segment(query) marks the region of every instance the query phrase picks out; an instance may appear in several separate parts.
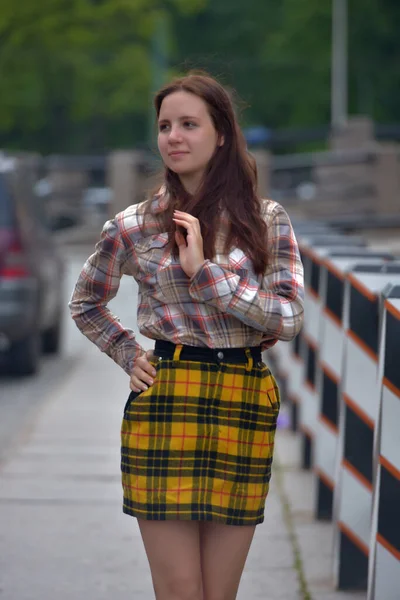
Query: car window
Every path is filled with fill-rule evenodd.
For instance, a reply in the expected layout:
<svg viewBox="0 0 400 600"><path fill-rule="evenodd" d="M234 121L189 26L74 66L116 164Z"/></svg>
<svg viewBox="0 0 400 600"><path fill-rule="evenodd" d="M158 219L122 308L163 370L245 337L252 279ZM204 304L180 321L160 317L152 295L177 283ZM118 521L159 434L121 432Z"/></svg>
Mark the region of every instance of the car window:
<svg viewBox="0 0 400 600"><path fill-rule="evenodd" d="M14 222L14 210L12 198L9 192L4 175L0 175L0 228L7 228L12 226Z"/></svg>

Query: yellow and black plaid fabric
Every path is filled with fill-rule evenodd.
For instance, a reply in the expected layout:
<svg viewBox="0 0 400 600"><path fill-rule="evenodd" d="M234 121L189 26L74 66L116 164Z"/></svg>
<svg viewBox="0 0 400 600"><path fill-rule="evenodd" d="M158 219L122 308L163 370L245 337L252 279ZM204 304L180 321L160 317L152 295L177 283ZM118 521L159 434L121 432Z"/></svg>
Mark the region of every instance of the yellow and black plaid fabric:
<svg viewBox="0 0 400 600"><path fill-rule="evenodd" d="M264 507L270 481L276 423L280 405L277 385L268 367L263 363L236 364L167 359L153 360L157 373L154 383L149 389L139 394L131 393L125 407L121 436L121 463L124 497L123 512L139 518L154 520L172 519L214 521L235 525L254 525L264 521Z"/></svg>

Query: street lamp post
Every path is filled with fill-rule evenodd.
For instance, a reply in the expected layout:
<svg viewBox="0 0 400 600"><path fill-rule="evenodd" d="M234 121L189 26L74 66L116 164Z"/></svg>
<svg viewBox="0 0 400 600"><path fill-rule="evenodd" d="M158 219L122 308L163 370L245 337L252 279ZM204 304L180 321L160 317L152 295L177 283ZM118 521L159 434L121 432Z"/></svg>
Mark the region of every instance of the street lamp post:
<svg viewBox="0 0 400 600"><path fill-rule="evenodd" d="M348 84L348 14L348 7L347 0L332 0L332 53L331 76L331 123L333 128L339 128L345 124L347 120Z"/></svg>
<svg viewBox="0 0 400 600"><path fill-rule="evenodd" d="M161 86L165 83L165 79L168 66L168 25L164 14L160 13L155 18L154 27L151 45L151 101L149 104L148 131L148 143L151 148L154 144L155 122L153 100L155 94Z"/></svg>

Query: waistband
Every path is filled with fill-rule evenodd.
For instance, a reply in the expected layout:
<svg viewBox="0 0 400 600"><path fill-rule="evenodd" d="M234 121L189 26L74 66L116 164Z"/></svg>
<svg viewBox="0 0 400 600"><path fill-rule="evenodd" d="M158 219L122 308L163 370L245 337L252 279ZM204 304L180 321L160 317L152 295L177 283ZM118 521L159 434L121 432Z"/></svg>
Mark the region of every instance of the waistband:
<svg viewBox="0 0 400 600"><path fill-rule="evenodd" d="M167 359L200 361L221 363L222 362L244 364L262 361L262 352L260 346L252 347L228 348L215 348L197 347L172 343L167 341L157 340L155 344L154 352L154 356Z"/></svg>

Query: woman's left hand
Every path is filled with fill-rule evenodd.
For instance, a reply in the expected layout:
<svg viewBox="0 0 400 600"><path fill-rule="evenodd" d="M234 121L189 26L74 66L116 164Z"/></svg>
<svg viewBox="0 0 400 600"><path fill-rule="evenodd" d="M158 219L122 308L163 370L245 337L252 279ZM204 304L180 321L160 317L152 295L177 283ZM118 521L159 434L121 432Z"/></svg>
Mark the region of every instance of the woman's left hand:
<svg viewBox="0 0 400 600"><path fill-rule="evenodd" d="M203 249L203 240L199 220L191 215L182 211L174 210L173 221L178 225L186 229L187 233L186 242L184 235L179 231L175 231L175 237L179 250L179 255L181 266L185 273L190 277L194 275L205 261Z"/></svg>

